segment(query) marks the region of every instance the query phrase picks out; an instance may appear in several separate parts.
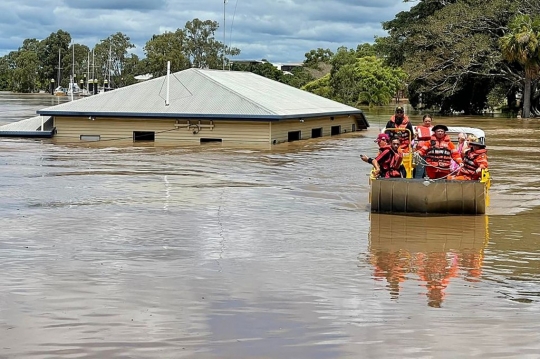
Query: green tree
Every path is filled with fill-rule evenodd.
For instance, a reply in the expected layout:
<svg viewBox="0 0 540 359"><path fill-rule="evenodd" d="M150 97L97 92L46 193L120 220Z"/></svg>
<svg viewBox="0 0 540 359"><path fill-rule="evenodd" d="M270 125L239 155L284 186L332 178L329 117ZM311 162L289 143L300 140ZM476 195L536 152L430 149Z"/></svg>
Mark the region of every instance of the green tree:
<svg viewBox="0 0 540 359"><path fill-rule="evenodd" d="M59 29L56 33L51 33L48 37L41 41L39 46L38 55L40 66L39 76L42 86L49 84L51 79L54 79L58 86L60 85L59 81L66 87L70 78L65 76L67 73L62 65L58 76L59 64L58 58L60 53L61 58L66 57L71 58L68 49L71 42L71 36L69 33ZM62 58L60 64L71 63L67 59L63 62Z"/></svg>
<svg viewBox="0 0 540 359"><path fill-rule="evenodd" d="M316 49L313 49L306 53L305 52L304 66L311 68L318 69L321 63L329 63L334 54L330 49L325 49L320 48Z"/></svg>
<svg viewBox="0 0 540 359"><path fill-rule="evenodd" d="M292 69L290 76L289 74L283 74L280 81L296 88L300 88L307 84L315 79L313 75L306 68L302 67L299 67Z"/></svg>
<svg viewBox="0 0 540 359"><path fill-rule="evenodd" d="M215 33L219 26L217 22L209 20L202 21L196 18L186 23L184 31L185 37L185 53L189 59L192 67L201 68L220 69L228 65L228 61L227 56L235 56L240 54L240 50L236 48L229 48L224 44L215 39Z"/></svg>
<svg viewBox="0 0 540 359"><path fill-rule="evenodd" d="M110 78L110 82L109 86L114 87L120 87L125 86L124 77L124 69L129 50L135 47L128 36L118 31L115 35L114 33L94 46L94 53L96 76L102 81Z"/></svg>
<svg viewBox="0 0 540 359"><path fill-rule="evenodd" d="M503 62L497 40L502 36L510 18L524 9L524 1L496 0L485 1L475 0L430 1L421 0L409 11L398 14L394 20L383 24L384 28L389 31L389 37L376 39L377 50L384 52L387 62L394 65L402 65L403 70L409 74L409 99L412 105L417 106L421 94L423 105L438 108L441 112L460 111L467 113L480 113L487 105L487 96L493 87L504 82L509 92L521 77L516 67Z"/></svg>
<svg viewBox="0 0 540 359"><path fill-rule="evenodd" d="M500 39L500 45L502 53L504 59L510 62L516 62L523 66L524 70L523 101L523 118L530 118L531 100L531 83L538 75L540 68L540 18L527 15L517 15L509 24L509 32Z"/></svg>
<svg viewBox="0 0 540 359"><path fill-rule="evenodd" d="M143 63L136 54L131 54L126 57L125 61L123 73L121 79L121 83L125 86L133 84L137 82L135 78L136 75L148 73L144 71Z"/></svg>
<svg viewBox="0 0 540 359"><path fill-rule="evenodd" d="M327 98L332 98L332 89L330 83L330 72L324 76L318 79L312 81L308 83L301 88L302 89L320 96Z"/></svg>
<svg viewBox="0 0 540 359"><path fill-rule="evenodd" d="M4 55L6 56L0 57L0 91L6 91L10 90L9 84L10 68L9 59L8 55Z"/></svg>
<svg viewBox="0 0 540 359"><path fill-rule="evenodd" d="M87 73L91 69L91 65L90 49L85 45L80 44L72 43L67 51L66 55L63 58L63 62L62 67L63 67L66 80L68 80L73 74L73 81L80 85L80 81L87 77Z"/></svg>
<svg viewBox="0 0 540 359"><path fill-rule="evenodd" d="M377 52L376 45L373 45L368 43L365 43L357 45L356 51L356 55L359 59L360 58L368 56L376 56Z"/></svg>
<svg viewBox="0 0 540 359"><path fill-rule="evenodd" d="M332 68L330 74L330 86L332 89L332 98L343 103L352 105L356 104L358 97L358 93L357 84L358 78L356 78L355 67L357 59L355 51L347 49L347 47L339 47L331 62Z"/></svg>
<svg viewBox="0 0 540 359"><path fill-rule="evenodd" d="M171 61L171 72L181 71L190 67L190 63L186 53L185 34L180 28L174 32L166 32L162 34L153 36L146 44L144 48L146 59L144 64L146 68L146 73L150 73L155 77L166 75L166 65L167 61Z"/></svg>
<svg viewBox="0 0 540 359"><path fill-rule="evenodd" d="M384 61L373 56L358 58L355 69L355 75L359 80L357 85L358 89L358 102L369 105L370 107L374 106L387 105L392 99L396 95L397 91L404 88L407 75L402 69L385 66Z"/></svg>
<svg viewBox="0 0 540 359"><path fill-rule="evenodd" d="M319 79L308 83L302 88L310 92L353 106L364 104L371 106L388 104L399 90L403 89L405 85L406 73L401 69L387 66L382 58L378 58L374 56L370 56L356 57L357 52L341 46L332 60L333 67L330 73ZM359 51L361 54L366 52Z"/></svg>
<svg viewBox="0 0 540 359"><path fill-rule="evenodd" d="M10 89L15 92L30 93L35 92L38 87L39 72L38 74L39 66L38 56L35 51L21 50L12 53L13 66L11 74L11 84Z"/></svg>

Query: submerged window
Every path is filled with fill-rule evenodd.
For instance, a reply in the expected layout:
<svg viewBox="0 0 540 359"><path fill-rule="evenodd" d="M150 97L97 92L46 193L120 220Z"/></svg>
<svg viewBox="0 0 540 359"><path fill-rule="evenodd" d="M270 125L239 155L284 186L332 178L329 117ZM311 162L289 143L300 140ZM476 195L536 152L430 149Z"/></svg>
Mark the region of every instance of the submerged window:
<svg viewBox="0 0 540 359"><path fill-rule="evenodd" d="M80 140L83 141L100 141L100 135L80 135Z"/></svg>
<svg viewBox="0 0 540 359"><path fill-rule="evenodd" d="M323 128L315 128L311 130L313 131L312 132L311 137L314 138L322 137L323 133Z"/></svg>
<svg viewBox="0 0 540 359"><path fill-rule="evenodd" d="M137 131L133 131L133 141L155 141L155 132Z"/></svg>
<svg viewBox="0 0 540 359"><path fill-rule="evenodd" d="M331 129L331 133L332 137L334 135L339 135L341 132L341 126L339 125L337 126L332 126Z"/></svg>
<svg viewBox="0 0 540 359"><path fill-rule="evenodd" d="M288 133L288 142L297 141L297 140L301 140L301 131L291 131L289 132Z"/></svg>
<svg viewBox="0 0 540 359"><path fill-rule="evenodd" d="M203 143L221 143L223 142L222 139L218 138L201 138L200 141L201 145Z"/></svg>

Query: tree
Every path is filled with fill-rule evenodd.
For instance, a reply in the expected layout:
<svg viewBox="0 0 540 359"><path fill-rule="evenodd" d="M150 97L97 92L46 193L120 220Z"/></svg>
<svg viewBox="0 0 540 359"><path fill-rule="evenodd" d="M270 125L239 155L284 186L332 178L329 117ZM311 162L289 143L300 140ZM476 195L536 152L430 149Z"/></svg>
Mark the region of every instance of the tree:
<svg viewBox="0 0 540 359"><path fill-rule="evenodd" d="M394 20L384 23L385 29L389 30L390 37L376 39L378 50L386 53L385 59L391 64L397 65L402 64L403 70L409 74L409 100L413 106L417 106L421 93L423 105L438 108L441 112L460 111L467 113L480 113L487 105L487 95L497 84L504 84L510 92L522 77L515 65L511 65L503 61L497 40L502 36L510 18L524 9L523 1L497 0L484 1L476 0L455 0L449 1L421 0L409 11L398 14Z"/></svg>
<svg viewBox="0 0 540 359"><path fill-rule="evenodd" d="M73 81L76 83L81 80L87 76L87 72L92 69L91 58L89 58L89 50L88 46L80 44L72 43L63 58L62 66L64 70L65 78L67 81L72 75L74 76Z"/></svg>
<svg viewBox="0 0 540 359"><path fill-rule="evenodd" d="M217 22L209 20L203 21L196 18L186 23L184 31L185 39L185 53L189 59L192 67L201 68L220 69L227 65L227 56L235 56L240 54L240 50L236 48L229 48L224 44L215 39L215 33L219 26Z"/></svg>
<svg viewBox="0 0 540 359"><path fill-rule="evenodd" d="M9 84L9 78L11 70L10 68L9 61L9 55L4 55L6 56L0 57L0 91L6 91L10 89Z"/></svg>
<svg viewBox="0 0 540 359"><path fill-rule="evenodd" d="M171 61L171 72L181 71L190 67L190 63L186 51L186 39L184 31L178 29L174 32L166 32L162 34L153 36L145 45L144 50L146 57L145 63L146 73L150 73L155 77L166 75L166 65L167 61Z"/></svg>
<svg viewBox="0 0 540 359"><path fill-rule="evenodd" d="M120 32L118 32L109 36L94 47L95 69L97 71L96 76L104 80L110 78L111 80L109 86L114 87L120 87L125 85L123 78L124 74L124 69L129 50L135 47L128 36Z"/></svg>
<svg viewBox="0 0 540 359"><path fill-rule="evenodd" d="M38 77L39 63L37 54L33 51L23 50L18 50L20 51L10 53L13 63L13 68L11 74L11 84L10 89L15 92L30 93L35 92L38 86Z"/></svg>
<svg viewBox="0 0 540 359"><path fill-rule="evenodd" d="M291 74L283 74L280 81L296 88L300 88L316 78L305 68L303 67L292 68Z"/></svg>
<svg viewBox="0 0 540 359"><path fill-rule="evenodd" d="M356 51L356 55L359 59L360 58L368 56L376 56L377 52L376 45L373 45L368 43L365 43L357 45Z"/></svg>
<svg viewBox="0 0 540 359"><path fill-rule="evenodd" d="M364 103L371 107L376 106L385 105L389 103L399 90L403 89L407 75L402 69L389 67L384 65L384 61L373 56L358 58L355 69L356 76L359 80L358 85L358 103Z"/></svg>
<svg viewBox="0 0 540 359"><path fill-rule="evenodd" d="M356 103L358 98L358 92L356 88L358 78L355 77L355 67L357 59L355 51L347 49L347 47L339 47L331 62L332 68L330 74L330 86L332 89L332 98L343 103L352 105Z"/></svg>
<svg viewBox="0 0 540 359"><path fill-rule="evenodd" d="M329 74L317 80L308 83L302 88L308 91L352 106L363 104L371 106L388 104L399 90L404 89L406 73L399 68L387 66L383 59L372 56L366 56L358 57L357 54L365 54L366 46L359 46L360 51L349 50L341 46L331 61L333 66Z"/></svg>
<svg viewBox="0 0 540 359"><path fill-rule="evenodd" d="M58 60L59 54L63 57L68 55L68 49L71 42L71 36L69 33L59 29L57 32L51 34L46 38L40 42L38 53L38 56L40 64L39 78L42 86L47 86L53 78L59 86L60 85L59 80L63 82L66 86L68 82L64 73L65 68L60 70L60 80L58 77L59 64ZM71 58L71 54L69 54L68 58ZM62 60L61 63L65 63Z"/></svg>
<svg viewBox="0 0 540 359"><path fill-rule="evenodd" d="M540 17L534 17L532 18L528 15L516 15L509 24L509 32L499 39L503 58L510 62L516 62L523 66L524 70L523 103L523 118L530 118L531 100L531 84L533 79L537 77L540 69Z"/></svg>
<svg viewBox="0 0 540 359"><path fill-rule="evenodd" d="M320 96L327 98L332 98L332 89L330 85L330 74L329 74L308 83L301 88L302 89Z"/></svg>
<svg viewBox="0 0 540 359"><path fill-rule="evenodd" d="M305 54L304 66L311 68L318 69L321 63L329 63L334 54L330 49L326 49L318 48L317 50L313 49L306 53Z"/></svg>

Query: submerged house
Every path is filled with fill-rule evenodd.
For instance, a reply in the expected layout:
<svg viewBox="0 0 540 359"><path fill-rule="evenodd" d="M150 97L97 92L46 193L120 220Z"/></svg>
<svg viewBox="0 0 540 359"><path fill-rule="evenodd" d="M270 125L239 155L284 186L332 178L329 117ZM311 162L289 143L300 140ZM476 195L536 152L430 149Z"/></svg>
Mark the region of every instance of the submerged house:
<svg viewBox="0 0 540 359"><path fill-rule="evenodd" d="M138 141L153 141L157 143L194 143L211 142L269 144L333 135L365 129L370 125L361 110L295 88L249 72L196 69L192 68L111 91L36 111L40 116L51 116L56 132L55 137L71 141L129 140Z"/></svg>

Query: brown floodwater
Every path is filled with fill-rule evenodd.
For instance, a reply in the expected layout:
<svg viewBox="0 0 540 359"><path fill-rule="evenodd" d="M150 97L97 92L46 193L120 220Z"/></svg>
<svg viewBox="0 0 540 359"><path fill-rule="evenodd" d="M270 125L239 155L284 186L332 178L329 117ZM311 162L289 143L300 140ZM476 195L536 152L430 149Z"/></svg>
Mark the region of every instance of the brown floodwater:
<svg viewBox="0 0 540 359"><path fill-rule="evenodd" d="M0 358L459 358L537 358L540 354L540 146L540 126L537 121L486 117L434 117L434 123L482 127L486 132L492 178L491 202L486 216L407 216L370 214L368 202L368 166L358 158L361 153L375 154L374 138L393 110L388 107L366 112L372 127L366 131L334 137L285 144L266 149L213 146L169 147L138 146L110 143L95 145L58 144L54 140L0 139ZM13 95L0 92L0 125L35 115L36 110L64 100L47 95ZM411 114L414 123L420 122L421 114Z"/></svg>

